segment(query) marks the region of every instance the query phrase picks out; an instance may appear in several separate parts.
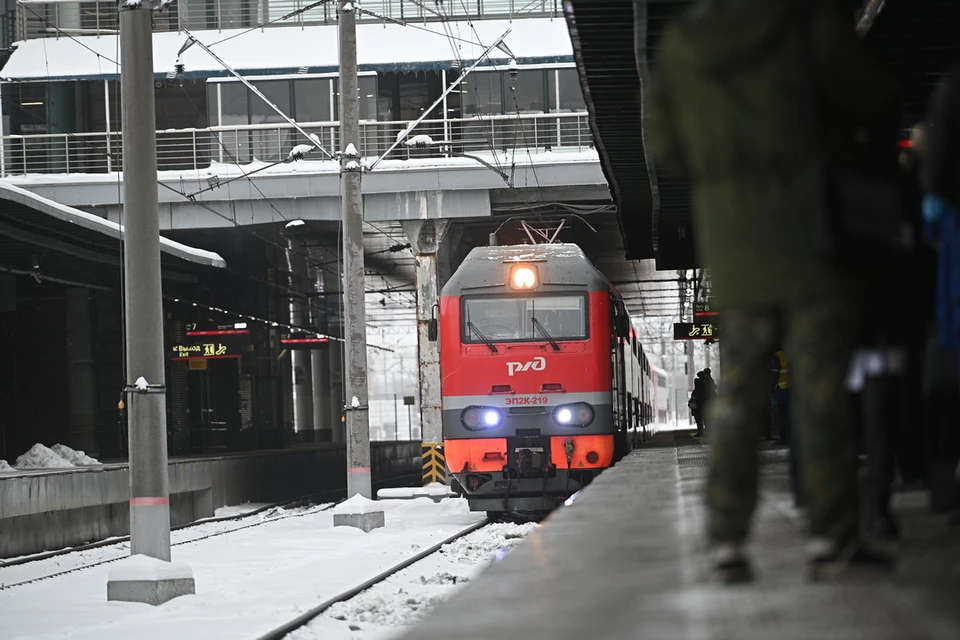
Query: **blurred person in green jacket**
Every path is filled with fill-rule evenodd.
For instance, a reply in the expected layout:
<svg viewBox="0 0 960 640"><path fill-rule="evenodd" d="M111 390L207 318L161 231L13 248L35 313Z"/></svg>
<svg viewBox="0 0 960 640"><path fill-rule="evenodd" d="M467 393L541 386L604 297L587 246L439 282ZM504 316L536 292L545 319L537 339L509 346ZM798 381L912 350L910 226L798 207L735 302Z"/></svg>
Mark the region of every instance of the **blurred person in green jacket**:
<svg viewBox="0 0 960 640"><path fill-rule="evenodd" d="M821 247L823 204L820 199L821 159L828 157L832 165L896 172L897 95L890 82L873 66L855 32L852 4L838 0L699 0L668 28L661 41L654 82L646 101L647 125L658 167L686 176L691 183L698 255L711 273L713 298L724 318L722 349L724 384L710 410L712 458L706 489L711 578L724 582L748 581L754 576L744 548L757 498L757 401L768 393L769 357L781 343L791 355L793 439L798 450L810 538L806 549L812 580L889 570L892 560L870 548L859 536L856 440L843 383L860 331L861 309L872 288L883 283L883 275L863 260L837 260Z"/></svg>

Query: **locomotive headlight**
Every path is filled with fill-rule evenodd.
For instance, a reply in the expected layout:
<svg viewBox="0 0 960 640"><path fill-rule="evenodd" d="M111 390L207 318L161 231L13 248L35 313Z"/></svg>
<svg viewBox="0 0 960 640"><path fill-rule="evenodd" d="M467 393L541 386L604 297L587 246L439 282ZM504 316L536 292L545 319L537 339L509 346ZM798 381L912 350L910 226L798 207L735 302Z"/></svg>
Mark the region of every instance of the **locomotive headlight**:
<svg viewBox="0 0 960 640"><path fill-rule="evenodd" d="M475 430L492 429L500 426L503 420L503 415L498 409L491 407L483 407L473 406L465 409L461 415L461 421L464 427L470 430Z"/></svg>
<svg viewBox="0 0 960 640"><path fill-rule="evenodd" d="M585 426L590 424L594 419L594 410L588 403L582 403L576 406L576 422Z"/></svg>
<svg viewBox="0 0 960 640"><path fill-rule="evenodd" d="M511 287L515 289L532 289L536 287L538 279L535 266L518 266L513 268L510 279Z"/></svg>
<svg viewBox="0 0 960 640"><path fill-rule="evenodd" d="M595 415L593 408L587 403L574 403L576 404L561 405L556 408L553 413L553 419L558 425L565 426L576 426L583 427L587 426L593 422Z"/></svg>

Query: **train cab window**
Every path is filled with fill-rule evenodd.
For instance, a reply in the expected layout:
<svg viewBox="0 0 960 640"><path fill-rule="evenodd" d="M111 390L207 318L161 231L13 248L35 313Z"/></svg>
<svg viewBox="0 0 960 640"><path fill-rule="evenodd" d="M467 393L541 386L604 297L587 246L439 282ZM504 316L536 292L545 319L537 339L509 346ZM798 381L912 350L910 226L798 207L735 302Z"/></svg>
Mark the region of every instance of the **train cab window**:
<svg viewBox="0 0 960 640"><path fill-rule="evenodd" d="M583 340L588 337L586 297L581 295L538 295L527 297L463 297L463 326L462 331L464 343L483 343L485 338L495 342L514 341L545 341L544 330L554 341L569 340Z"/></svg>

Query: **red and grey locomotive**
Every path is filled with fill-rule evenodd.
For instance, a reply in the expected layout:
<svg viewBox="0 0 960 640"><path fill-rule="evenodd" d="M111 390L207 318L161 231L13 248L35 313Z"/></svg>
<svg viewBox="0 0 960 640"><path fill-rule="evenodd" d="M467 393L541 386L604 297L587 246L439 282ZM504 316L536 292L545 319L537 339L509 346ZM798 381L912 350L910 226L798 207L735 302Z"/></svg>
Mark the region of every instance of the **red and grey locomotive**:
<svg viewBox="0 0 960 640"><path fill-rule="evenodd" d="M546 512L559 504L628 452L633 434L649 423L649 367L634 334L620 295L574 243L478 247L473 249L442 290L439 307L441 387L444 455L451 475L475 512Z"/></svg>

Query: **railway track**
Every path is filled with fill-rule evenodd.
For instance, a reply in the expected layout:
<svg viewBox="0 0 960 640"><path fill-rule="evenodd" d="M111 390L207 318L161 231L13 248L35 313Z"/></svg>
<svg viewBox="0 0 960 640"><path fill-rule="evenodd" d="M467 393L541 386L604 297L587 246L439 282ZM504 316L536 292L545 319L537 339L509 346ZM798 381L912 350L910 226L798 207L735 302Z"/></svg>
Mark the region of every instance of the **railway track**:
<svg viewBox="0 0 960 640"><path fill-rule="evenodd" d="M236 521L250 518L274 509L288 509L309 504L317 498L329 494L318 494L280 503L270 504L247 513L217 518L211 518L171 528L172 531L189 529L220 522ZM316 514L333 508L336 503L330 503L299 512L280 515L276 517L237 527L211 533L170 544L172 547L181 546L240 531L292 518L298 518ZM0 580L3 580L3 569L94 549L122 544L129 541L129 535L124 537L26 557L0 564ZM12 589L78 572L118 561L128 557L127 549L116 557L82 565L9 584L0 583L0 591Z"/></svg>
<svg viewBox="0 0 960 640"><path fill-rule="evenodd" d="M307 625L336 604L347 602L364 592L394 575L438 552L445 546L493 523L489 519L485 519L462 530L410 557L364 582L329 599L259 637L258 640L278 640Z"/></svg>

